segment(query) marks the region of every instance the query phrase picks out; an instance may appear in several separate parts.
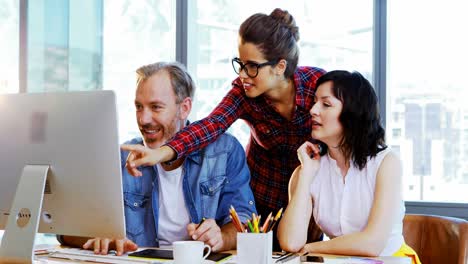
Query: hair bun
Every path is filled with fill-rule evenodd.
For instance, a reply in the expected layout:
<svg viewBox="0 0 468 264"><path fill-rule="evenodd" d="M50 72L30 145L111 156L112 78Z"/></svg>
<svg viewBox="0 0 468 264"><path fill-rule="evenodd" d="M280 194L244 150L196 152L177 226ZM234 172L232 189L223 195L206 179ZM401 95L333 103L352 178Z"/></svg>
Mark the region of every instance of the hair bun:
<svg viewBox="0 0 468 264"><path fill-rule="evenodd" d="M269 16L276 20L284 26L287 27L296 41L299 41L299 30L293 17L287 10L284 10L279 8L275 8Z"/></svg>

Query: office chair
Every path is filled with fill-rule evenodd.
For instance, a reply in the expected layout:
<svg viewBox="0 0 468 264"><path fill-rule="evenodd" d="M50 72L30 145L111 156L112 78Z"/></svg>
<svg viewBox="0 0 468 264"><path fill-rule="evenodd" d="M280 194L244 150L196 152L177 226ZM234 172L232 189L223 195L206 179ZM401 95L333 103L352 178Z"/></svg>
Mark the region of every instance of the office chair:
<svg viewBox="0 0 468 264"><path fill-rule="evenodd" d="M416 251L420 259L423 264L468 264L468 221L458 218L433 215L426 215L406 214L403 223L403 233L406 243Z"/></svg>

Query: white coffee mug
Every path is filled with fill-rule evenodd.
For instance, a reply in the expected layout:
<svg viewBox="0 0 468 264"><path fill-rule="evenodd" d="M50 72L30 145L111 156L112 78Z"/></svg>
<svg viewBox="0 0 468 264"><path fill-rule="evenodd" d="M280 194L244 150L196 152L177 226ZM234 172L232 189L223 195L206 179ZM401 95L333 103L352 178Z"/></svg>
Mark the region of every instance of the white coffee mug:
<svg viewBox="0 0 468 264"><path fill-rule="evenodd" d="M200 264L205 259L206 259L211 252L211 248L209 245L205 245L203 242L197 241L177 241L173 243L173 248L174 264ZM208 251L204 256L203 253L206 247Z"/></svg>

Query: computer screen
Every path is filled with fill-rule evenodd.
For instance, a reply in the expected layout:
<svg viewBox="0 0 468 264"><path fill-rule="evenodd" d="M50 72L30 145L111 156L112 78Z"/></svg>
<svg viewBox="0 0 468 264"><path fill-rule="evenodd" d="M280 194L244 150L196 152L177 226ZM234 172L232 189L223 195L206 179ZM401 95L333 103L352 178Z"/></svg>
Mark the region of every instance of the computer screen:
<svg viewBox="0 0 468 264"><path fill-rule="evenodd" d="M113 91L92 91L90 92L72 92L0 95L0 229L5 229L4 241L8 231L7 220L10 215L19 219L25 215L18 212L11 212L14 199L30 201L33 199L41 199L34 195L34 190L41 187L25 185L36 180L27 180L23 187L28 191L19 191L20 176L27 173L24 168L47 168L47 180L44 187L38 232L78 236L120 238L125 237L125 228L123 202L122 183L115 97ZM1 252L5 247L2 240Z"/></svg>

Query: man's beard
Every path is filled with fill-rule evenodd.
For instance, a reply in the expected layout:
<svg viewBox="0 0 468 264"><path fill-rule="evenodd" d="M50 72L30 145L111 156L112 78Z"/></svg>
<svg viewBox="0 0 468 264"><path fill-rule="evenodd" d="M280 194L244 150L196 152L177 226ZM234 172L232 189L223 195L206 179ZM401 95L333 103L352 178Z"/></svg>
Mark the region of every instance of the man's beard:
<svg viewBox="0 0 468 264"><path fill-rule="evenodd" d="M140 130L143 136L144 135L145 135L143 131L148 130L155 130L160 129L164 132L163 133L162 137L156 138L148 138L144 136L145 144L149 144L160 143L156 146L151 146L157 148L165 144L171 139L173 138L176 133L179 129L180 126L177 123L178 118L174 118L170 125L166 126L158 126L144 125Z"/></svg>

